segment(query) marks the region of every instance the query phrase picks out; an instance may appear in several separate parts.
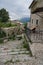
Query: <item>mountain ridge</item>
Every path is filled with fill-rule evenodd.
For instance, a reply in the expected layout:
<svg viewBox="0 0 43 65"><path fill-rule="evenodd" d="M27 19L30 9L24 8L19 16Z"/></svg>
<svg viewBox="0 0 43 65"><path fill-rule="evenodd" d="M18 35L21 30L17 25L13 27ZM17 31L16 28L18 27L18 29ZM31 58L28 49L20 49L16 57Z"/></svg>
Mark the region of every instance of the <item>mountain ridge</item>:
<svg viewBox="0 0 43 65"><path fill-rule="evenodd" d="M28 17L24 17L19 20L19 21L23 23L30 22L30 18Z"/></svg>

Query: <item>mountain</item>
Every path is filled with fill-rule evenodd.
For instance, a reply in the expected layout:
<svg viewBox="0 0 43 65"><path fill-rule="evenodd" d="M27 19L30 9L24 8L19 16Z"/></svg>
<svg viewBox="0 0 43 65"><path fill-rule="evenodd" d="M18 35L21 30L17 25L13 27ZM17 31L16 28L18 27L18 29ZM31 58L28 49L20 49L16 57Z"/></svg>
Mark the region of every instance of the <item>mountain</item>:
<svg viewBox="0 0 43 65"><path fill-rule="evenodd" d="M28 17L23 17L25 18L21 18L20 21L23 23L30 22L30 18Z"/></svg>

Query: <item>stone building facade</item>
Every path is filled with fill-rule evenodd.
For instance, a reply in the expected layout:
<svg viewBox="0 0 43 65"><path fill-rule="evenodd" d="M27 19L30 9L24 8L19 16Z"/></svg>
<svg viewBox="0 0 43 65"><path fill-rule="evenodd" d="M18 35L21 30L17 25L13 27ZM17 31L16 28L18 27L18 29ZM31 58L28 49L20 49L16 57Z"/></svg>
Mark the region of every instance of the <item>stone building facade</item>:
<svg viewBox="0 0 43 65"><path fill-rule="evenodd" d="M31 9L31 22L30 29L33 29L34 28L43 30L43 0L33 0L33 1L30 6L29 8Z"/></svg>

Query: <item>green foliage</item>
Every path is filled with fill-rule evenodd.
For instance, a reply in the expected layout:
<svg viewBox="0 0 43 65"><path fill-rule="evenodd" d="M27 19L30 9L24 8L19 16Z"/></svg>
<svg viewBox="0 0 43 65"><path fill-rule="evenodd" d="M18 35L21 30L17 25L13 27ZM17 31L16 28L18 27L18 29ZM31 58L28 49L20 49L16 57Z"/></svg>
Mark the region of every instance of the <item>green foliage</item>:
<svg viewBox="0 0 43 65"><path fill-rule="evenodd" d="M0 28L0 43L3 43L3 39L2 38L6 37L6 33L2 30Z"/></svg>
<svg viewBox="0 0 43 65"><path fill-rule="evenodd" d="M14 52L13 48L11 51L12 52Z"/></svg>
<svg viewBox="0 0 43 65"><path fill-rule="evenodd" d="M24 36L23 47L27 49L28 51L29 49L29 45L25 36L24 34Z"/></svg>
<svg viewBox="0 0 43 65"><path fill-rule="evenodd" d="M19 58L18 60L14 61L16 62L20 62Z"/></svg>
<svg viewBox="0 0 43 65"><path fill-rule="evenodd" d="M6 23L0 22L0 27L13 27L18 26L16 24L12 24L9 22L10 23Z"/></svg>
<svg viewBox="0 0 43 65"><path fill-rule="evenodd" d="M29 52L30 56L32 56L32 53L29 45L25 35L24 36L23 47L27 49Z"/></svg>
<svg viewBox="0 0 43 65"><path fill-rule="evenodd" d="M27 42L25 41L23 41L23 47L27 49L27 51L29 47Z"/></svg>
<svg viewBox="0 0 43 65"><path fill-rule="evenodd" d="M3 42L2 38L1 40L0 38L0 44L4 43Z"/></svg>
<svg viewBox="0 0 43 65"><path fill-rule="evenodd" d="M2 8L1 10L0 8L0 21L3 22L7 22L9 18L9 13L5 10L7 9Z"/></svg>
<svg viewBox="0 0 43 65"><path fill-rule="evenodd" d="M11 23L7 23L3 26L6 27L11 27Z"/></svg>
<svg viewBox="0 0 43 65"><path fill-rule="evenodd" d="M14 24L11 24L10 22L8 23L7 23L3 26L6 27L14 27L18 25Z"/></svg>
<svg viewBox="0 0 43 65"><path fill-rule="evenodd" d="M5 64L12 63L13 64L15 63L11 60L13 59L6 61Z"/></svg>
<svg viewBox="0 0 43 65"><path fill-rule="evenodd" d="M27 27L27 23L25 23L24 26L25 30Z"/></svg>
<svg viewBox="0 0 43 65"><path fill-rule="evenodd" d="M1 21L0 23L0 29L2 26Z"/></svg>
<svg viewBox="0 0 43 65"><path fill-rule="evenodd" d="M9 36L8 40L15 40L15 35L13 34Z"/></svg>
<svg viewBox="0 0 43 65"><path fill-rule="evenodd" d="M0 38L6 37L6 33L2 30L0 30Z"/></svg>
<svg viewBox="0 0 43 65"><path fill-rule="evenodd" d="M22 36L18 37L18 40L21 40L22 38Z"/></svg>

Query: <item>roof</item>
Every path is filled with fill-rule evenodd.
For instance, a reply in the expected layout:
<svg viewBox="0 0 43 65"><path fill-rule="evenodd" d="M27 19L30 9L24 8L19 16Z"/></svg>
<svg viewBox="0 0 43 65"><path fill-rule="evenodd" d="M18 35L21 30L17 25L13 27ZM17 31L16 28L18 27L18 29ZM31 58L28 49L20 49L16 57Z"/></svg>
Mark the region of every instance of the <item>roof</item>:
<svg viewBox="0 0 43 65"><path fill-rule="evenodd" d="M43 12L43 7L39 8L37 8L33 13L32 11L33 14L39 12Z"/></svg>
<svg viewBox="0 0 43 65"><path fill-rule="evenodd" d="M28 7L31 8L37 1L38 0L33 0L30 6Z"/></svg>

